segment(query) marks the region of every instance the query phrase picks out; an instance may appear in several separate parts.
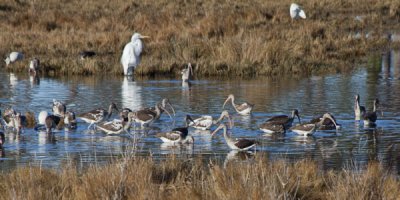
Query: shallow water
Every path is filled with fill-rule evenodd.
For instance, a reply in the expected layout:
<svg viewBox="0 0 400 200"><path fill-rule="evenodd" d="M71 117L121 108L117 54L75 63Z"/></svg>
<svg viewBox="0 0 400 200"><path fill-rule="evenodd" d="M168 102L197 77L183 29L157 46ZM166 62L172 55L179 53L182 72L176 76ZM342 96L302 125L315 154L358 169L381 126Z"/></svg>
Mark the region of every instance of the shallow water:
<svg viewBox="0 0 400 200"><path fill-rule="evenodd" d="M233 130L233 137L239 137L255 139L261 142L254 153L262 152L271 159L282 158L293 161L304 158L316 160L323 169L333 168L338 169L354 162L364 164L372 160L378 160L400 173L400 116L400 52L390 51L374 64L367 67L362 67L349 74L305 77L287 77L263 78L244 80L225 80L207 79L195 80L190 85L182 84L180 80L148 80L140 79L132 81L122 77L76 77L48 78L42 77L37 81L24 74L9 74L0 69L0 101L2 110L9 105L21 112L32 111L37 115L42 110L51 110L52 100L56 99L66 103L68 109L79 113L100 107L105 108L113 101L120 107L128 107L134 110L144 107L152 106L163 98L168 97L176 109L175 123L166 114L148 129L131 131L135 138L128 135L108 136L100 132L92 133L87 131L88 124L80 122L76 131L58 131L51 135L25 128L21 135L6 133L6 143L0 159L0 169L7 170L21 166L32 165L56 168L72 161L83 167L89 164L101 164L124 154L151 155L156 158L162 158L168 154L175 154L183 158L199 156L226 159L235 158L235 152L231 152L225 143L222 134L218 134L212 138L209 131L189 130L195 139L195 145L167 146L154 136L157 132L170 130L175 126L183 125L183 117L187 114L198 116L204 114L218 116L225 98L231 93L235 94L237 102L247 101L256 104L253 114L249 116L234 115L235 126ZM264 136L257 126L270 117L279 114L289 114L294 107L299 110L303 122L326 112L331 112L342 126L341 130L324 132L320 130L310 137L302 137L289 132L281 136ZM362 123L354 120L353 104L356 93L361 95L361 104L366 106L367 110L371 110L373 98L378 97L383 105L384 116L380 116L376 128L365 128ZM229 106L232 115L234 110Z"/></svg>

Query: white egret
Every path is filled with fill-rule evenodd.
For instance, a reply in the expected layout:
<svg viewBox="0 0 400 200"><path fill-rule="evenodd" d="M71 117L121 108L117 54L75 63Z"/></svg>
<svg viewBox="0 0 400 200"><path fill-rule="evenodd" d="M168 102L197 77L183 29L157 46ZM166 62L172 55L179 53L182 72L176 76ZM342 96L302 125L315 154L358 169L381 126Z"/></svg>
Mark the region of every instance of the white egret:
<svg viewBox="0 0 400 200"><path fill-rule="evenodd" d="M134 33L132 37L130 42L125 45L121 59L121 64L123 65L124 75L130 76L133 75L134 69L139 65L140 61L140 56L142 52L143 48L143 44L141 40L141 39L146 38L150 38L147 36L142 36L142 35L138 33Z"/></svg>
<svg viewBox="0 0 400 200"><path fill-rule="evenodd" d="M11 52L4 61L5 61L7 66L11 63L21 60L25 57L24 56L21 52Z"/></svg>
<svg viewBox="0 0 400 200"><path fill-rule="evenodd" d="M304 11L298 4L292 3L290 7L290 15L292 19L296 19L301 18L306 19L306 15Z"/></svg>

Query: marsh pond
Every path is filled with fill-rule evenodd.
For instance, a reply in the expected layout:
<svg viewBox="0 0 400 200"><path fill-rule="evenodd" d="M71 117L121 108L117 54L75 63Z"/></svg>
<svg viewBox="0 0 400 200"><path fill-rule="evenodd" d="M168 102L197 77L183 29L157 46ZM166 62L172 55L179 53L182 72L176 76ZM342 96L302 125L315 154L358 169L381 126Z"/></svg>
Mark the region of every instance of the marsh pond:
<svg viewBox="0 0 400 200"><path fill-rule="evenodd" d="M167 115L162 115L160 119L146 129L131 129L130 134L108 135L99 131L87 131L88 124L78 120L77 130L57 130L51 135L29 128L24 128L21 134L7 133L0 163L0 170L9 170L17 167L30 165L51 168L57 168L72 160L82 167L95 163L100 164L125 154L135 154L139 156L152 156L161 160L172 153L181 158L201 157L205 159L214 158L223 160L238 156L251 157L252 154L263 153L271 159L283 159L294 161L305 158L314 160L324 169L338 169L351 163L365 164L373 160L378 160L400 173L400 74L400 52L391 50L366 66L360 67L350 73L303 77L298 76L240 79L197 78L189 83L182 83L180 79L148 79L138 78L134 81L124 77L93 76L43 77L35 79L23 73L15 74L0 70L0 96L1 110L11 106L21 113L32 111L37 116L40 111L45 110L51 111L53 98L67 104L67 110L71 110L78 114L97 108L106 108L112 101L120 108L128 107L133 110L153 106L163 98L169 98L177 114L172 119ZM155 135L160 132L184 125L183 118L188 114L195 117L207 114L216 117L221 113L224 101L230 93L235 94L237 102L247 101L255 104L252 114L247 116L238 115L229 104L227 108L231 114L234 122L232 137L254 139L260 142L253 152L245 153L232 152L226 144L222 134L210 135L211 131L201 131L190 128L188 133L194 137L194 145L166 145ZM287 131L286 134L267 136L259 129L259 125L272 116L283 114L289 115L292 109L298 109L302 122L327 112L332 113L341 125L341 129L332 131L318 131L312 136L306 137ZM361 97L361 103L368 111L372 110L373 99L379 98L381 106L376 127L365 127L362 121L354 121L354 97L358 93ZM117 113L111 118L118 118Z"/></svg>

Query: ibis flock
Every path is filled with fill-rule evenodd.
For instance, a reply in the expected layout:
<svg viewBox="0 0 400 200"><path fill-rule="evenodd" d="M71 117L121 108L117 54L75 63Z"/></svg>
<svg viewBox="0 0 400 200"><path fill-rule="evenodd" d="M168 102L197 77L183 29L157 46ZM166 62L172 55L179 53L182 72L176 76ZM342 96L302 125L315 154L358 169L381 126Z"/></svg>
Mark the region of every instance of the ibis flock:
<svg viewBox="0 0 400 200"><path fill-rule="evenodd" d="M138 134L137 130L142 130L154 125L152 125L155 121L159 120L161 115L165 113L172 119L175 114L175 110L168 98L164 98L152 107L147 107L140 109L134 111L128 108L119 109L115 103L111 102L108 108L99 108L84 112L77 115L74 112L67 110L67 106L63 103L54 99L52 105L51 111L40 111L37 117L31 112L23 114L17 111L13 108L6 108L1 114L0 125L0 148L4 143L5 134L12 132L20 134L24 127L29 127L28 124L34 124L34 129L38 131L43 131L49 134L54 134L56 130L67 129L65 130L77 129L77 122L89 124L87 129L95 132L100 131L110 135L116 135L127 134L131 135ZM212 131L211 136L214 136L221 131L228 147L233 150L242 151L246 151L255 147L259 142L255 140L245 139L235 139L231 137L234 127L234 120L228 110L224 110L226 105L229 100L232 104L232 111L239 115L251 115L255 105L247 102L237 103L233 94L229 94L221 107L221 112L218 118L215 118L211 115L204 115L196 118L187 114L184 119L185 126L174 128L168 131L155 133L155 136L159 138L161 142L176 145L194 144L194 139L190 133L190 128L202 130L211 130L215 124L216 128ZM333 130L341 129L340 125L331 113L325 113L312 119L307 122L302 122L298 109L293 109L290 115L281 115L273 116L258 125L258 128L267 135L276 134L284 134L291 131L305 137L313 135L316 131ZM378 98L374 100L373 110L368 113L364 107L360 105L360 96L355 94L354 107L354 112L355 120L363 120L365 126L375 126L378 117L377 112L379 102ZM187 81L184 74L182 81ZM210 134L210 132L206 132L203 134Z"/></svg>

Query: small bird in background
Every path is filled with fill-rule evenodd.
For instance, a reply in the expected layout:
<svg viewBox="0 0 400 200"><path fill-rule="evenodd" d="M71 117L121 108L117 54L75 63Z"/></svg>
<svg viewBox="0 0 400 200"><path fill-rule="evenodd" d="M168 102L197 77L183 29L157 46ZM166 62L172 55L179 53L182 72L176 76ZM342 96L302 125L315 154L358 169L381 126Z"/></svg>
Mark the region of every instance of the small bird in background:
<svg viewBox="0 0 400 200"><path fill-rule="evenodd" d="M189 82L191 80L191 76L193 76L193 69L190 62L189 64L188 62L187 68L183 69L181 73L182 75L182 81L185 82Z"/></svg>
<svg viewBox="0 0 400 200"><path fill-rule="evenodd" d="M7 66L12 63L16 62L17 61L23 60L24 56L23 53L19 52L11 52L4 61L5 61L6 65Z"/></svg>
<svg viewBox="0 0 400 200"><path fill-rule="evenodd" d="M138 66L140 63L141 55L143 48L143 43L141 39L148 38L150 37L146 36L142 36L142 35L138 33L134 33L132 37L130 42L125 45L121 59L121 63L123 66L124 75L127 76L132 76L134 72L134 71Z"/></svg>
<svg viewBox="0 0 400 200"><path fill-rule="evenodd" d="M85 60L84 59L93 57L97 54L93 51L81 51L79 54L81 60Z"/></svg>
<svg viewBox="0 0 400 200"><path fill-rule="evenodd" d="M290 7L290 15L292 19L293 21L293 19L297 19L301 18L306 19L306 15L304 11L298 4L294 3L292 3Z"/></svg>
<svg viewBox="0 0 400 200"><path fill-rule="evenodd" d="M34 58L30 61L29 70L29 74L33 76L35 76L38 72L39 74L40 66L40 60L38 58Z"/></svg>

